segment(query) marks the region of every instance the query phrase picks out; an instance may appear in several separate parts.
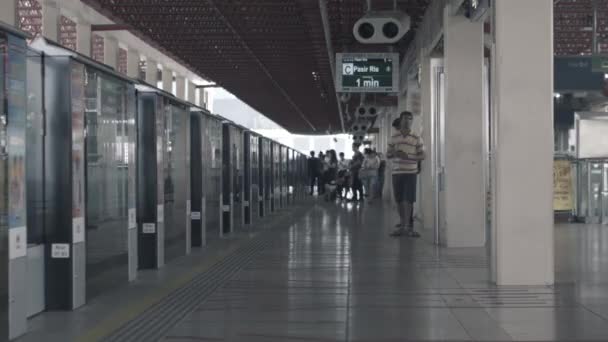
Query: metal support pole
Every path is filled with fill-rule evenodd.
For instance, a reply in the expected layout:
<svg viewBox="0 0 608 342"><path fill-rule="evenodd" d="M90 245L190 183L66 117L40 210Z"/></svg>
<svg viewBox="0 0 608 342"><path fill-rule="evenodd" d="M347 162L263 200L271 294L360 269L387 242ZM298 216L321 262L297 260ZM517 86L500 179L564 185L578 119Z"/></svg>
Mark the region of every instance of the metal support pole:
<svg viewBox="0 0 608 342"><path fill-rule="evenodd" d="M93 24L95 25L91 25L91 31L95 32L100 31L120 31L129 30L133 28L129 25L117 24Z"/></svg>
<svg viewBox="0 0 608 342"><path fill-rule="evenodd" d="M330 64L330 69L332 74L332 78L335 84L336 79L335 60L335 55L333 47L330 29L329 17L327 7L327 0L319 0L320 13L322 20L326 47ZM335 93L338 108L341 126L341 131L345 133L345 128L343 115L344 115L339 95L334 88L334 95Z"/></svg>
<svg viewBox="0 0 608 342"><path fill-rule="evenodd" d="M598 38L598 2L597 0L593 0L592 2L593 10L593 21L592 26L593 24L592 30L593 34L592 39L592 54L596 54L600 53Z"/></svg>

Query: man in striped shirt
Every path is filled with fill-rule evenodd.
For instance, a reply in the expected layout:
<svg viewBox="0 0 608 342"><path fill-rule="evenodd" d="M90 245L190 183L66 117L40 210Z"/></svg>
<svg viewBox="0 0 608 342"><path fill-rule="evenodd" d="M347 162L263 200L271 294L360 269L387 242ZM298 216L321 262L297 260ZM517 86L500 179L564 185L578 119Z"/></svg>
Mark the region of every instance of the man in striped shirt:
<svg viewBox="0 0 608 342"><path fill-rule="evenodd" d="M416 200L416 191L418 167L418 162L425 159L424 145L421 137L414 133L411 129L413 121L413 113L405 111L400 114L398 121L400 127L391 138L388 145L387 157L392 160L393 167L392 172L394 194L400 220L396 230L391 233L392 236L398 236L407 235L413 237L421 236L414 230L412 222L413 205Z"/></svg>

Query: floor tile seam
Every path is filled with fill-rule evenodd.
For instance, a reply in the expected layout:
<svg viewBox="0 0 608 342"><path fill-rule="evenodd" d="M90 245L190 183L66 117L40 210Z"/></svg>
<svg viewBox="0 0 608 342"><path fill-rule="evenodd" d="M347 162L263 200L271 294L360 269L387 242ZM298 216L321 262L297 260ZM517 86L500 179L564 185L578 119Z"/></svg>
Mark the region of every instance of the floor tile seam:
<svg viewBox="0 0 608 342"><path fill-rule="evenodd" d="M345 238L349 240L348 241L349 250L348 248L348 256L350 263L349 262L348 272L347 293L346 302L347 306L346 313L346 321L344 337L345 335L345 341L350 341L350 330L351 320L350 318L351 314L352 292L352 283L353 275L352 273L353 269L352 264L353 266L352 254L353 256L353 251L352 234L350 234ZM349 224L348 227L349 232L352 233L351 231L353 226L352 224Z"/></svg>
<svg viewBox="0 0 608 342"><path fill-rule="evenodd" d="M298 294L302 295L309 294L316 294L317 292L324 291L326 295L340 294L339 290L345 290L347 287L325 287L311 286L307 287L299 286L292 286L282 287L268 286L267 289L261 289L253 287L234 287L226 288L222 289L222 293L229 295L234 295L236 296L243 293L246 294L263 294L272 293L270 294L278 293L283 294L291 290L297 290L298 292L293 294ZM263 283L257 284L255 285L259 286L264 286L268 284ZM308 291L301 291L306 290Z"/></svg>
<svg viewBox="0 0 608 342"><path fill-rule="evenodd" d="M160 333L161 336L172 328L180 322L186 317L194 312L196 312L197 308L204 304L207 298L211 297L216 290L221 287L224 281L217 282L214 287L213 284L209 284L205 289L199 289L198 293L197 298L205 292L207 295L202 296L201 300L194 303L186 310L184 310L184 314L179 317L174 318L171 323L164 329ZM239 266L235 264L232 271L228 272L225 276L227 280L240 270ZM254 249L245 257L250 258L254 258L256 253L256 249ZM266 245L262 242L258 248L262 248Z"/></svg>
<svg viewBox="0 0 608 342"><path fill-rule="evenodd" d="M583 309L589 312L602 320L606 322L608 322L608 317L606 317L601 314L595 310L589 307L585 304L584 304L577 302L578 305ZM608 338L607 339L608 341Z"/></svg>
<svg viewBox="0 0 608 342"><path fill-rule="evenodd" d="M440 297L444 304L447 310L449 310L451 316L457 321L459 325L467 335L471 341L475 341L475 340L472 334L469 330L453 311L453 308L450 307L449 304L443 295L440 296Z"/></svg>
<svg viewBox="0 0 608 342"><path fill-rule="evenodd" d="M225 341L225 339L221 338L214 338L202 337L191 335L173 335L171 336L167 336L162 340L159 342L165 342L169 340L190 341L210 342L211 341Z"/></svg>
<svg viewBox="0 0 608 342"><path fill-rule="evenodd" d="M257 243L253 243L243 251L245 255L238 255L238 252L227 258L218 264L214 265L213 269L206 273L200 275L188 283L164 298L155 306L144 312L135 319L126 323L106 338L110 340L123 340L127 337L131 340L130 336L140 339L142 337L138 332L142 331L142 326L146 326L152 321L160 321L159 325L153 329L160 329L156 335L158 335L174 326L175 320L183 317L196 307L196 303L185 303L181 301L183 296L196 296L204 294L208 296L212 293L214 287L221 286L220 282L216 283L210 282L205 283L206 279L220 277L226 272L224 268L230 264L232 272L239 267L233 262L240 257L245 257L263 244ZM185 313L177 318L170 316L162 315L158 314L159 310L165 314L168 310L182 312ZM152 329L144 331L144 337L153 333L155 330ZM184 311L184 303L187 307ZM163 317L165 320L163 324Z"/></svg>
<svg viewBox="0 0 608 342"><path fill-rule="evenodd" d="M229 255L226 256L218 262L214 263L211 267L217 269L218 264L224 264L230 261L231 257L235 257L236 254L239 254L239 250L245 249L247 253L247 249L252 248L258 244L262 244L264 236L269 235L271 230L274 230L279 228L283 225L283 221L288 219L291 217L285 216L281 217L276 217L276 222L271 222L268 228L259 231L257 235L253 237L251 241L243 242L243 245L236 249ZM170 292L168 295L163 297L159 302L149 307L137 316L145 315L171 294ZM198 274L188 281L186 285L188 285L204 274ZM125 321L122 326L113 332L118 332L121 328L130 323ZM303 209L297 208L301 211ZM175 290L179 291L179 288ZM137 321L137 318L133 319Z"/></svg>
<svg viewBox="0 0 608 342"><path fill-rule="evenodd" d="M458 323L463 330L469 337L470 341L481 342L483 342L474 338L473 333L466 327L464 323L458 316L454 311L456 308L449 307L446 309L448 309L451 315ZM513 339L505 330L505 334L506 332L511 338L512 341ZM504 330L502 327L500 328Z"/></svg>
<svg viewBox="0 0 608 342"><path fill-rule="evenodd" d="M206 296L206 298L212 297L215 291L220 288L225 283L234 277L248 262L252 262L255 258L257 254L264 250L264 247L270 246L272 241L275 236L272 232L281 229L283 226L283 220L293 219L293 216L284 215L283 217L277 219L277 222L273 222L269 228L263 231L252 239L255 240L250 242L245 246L252 248L246 257L248 260L238 267L235 267L235 270L226 276L226 279L221 282L218 282L216 287L210 291ZM169 331L173 327L182 319L190 313L197 309L196 307L201 307L205 302L205 298L192 309L187 312L164 331ZM288 225L288 229L292 227L296 223L292 222L292 224ZM307 212L311 209L309 208L304 212ZM298 218L304 215L297 215ZM300 210L303 208L295 208Z"/></svg>
<svg viewBox="0 0 608 342"><path fill-rule="evenodd" d="M307 320L303 319L252 319L244 318L237 321L240 323L244 323L249 324L253 323L266 324L270 323L271 324L281 323L282 324L328 324L326 325L335 324L343 325L346 323L345 320L314 319ZM222 323L225 321L217 319L219 320L205 320L205 323ZM180 323L190 322L195 323L196 320L186 320L181 321Z"/></svg>
<svg viewBox="0 0 608 342"><path fill-rule="evenodd" d="M341 339L332 339L313 337L294 336L288 335L274 335L262 334L250 333L246 333L244 334L238 334L238 336L249 337L275 338L280 338L285 339L306 341L325 342L341 342L345 340Z"/></svg>
<svg viewBox="0 0 608 342"><path fill-rule="evenodd" d="M133 321L136 321L141 315L148 315L150 311L152 311L171 294L175 291L179 291L184 285L189 283L202 274L199 274L190 272L190 273L185 274L192 277L185 281L182 285L174 288L169 287L161 289L160 288L158 293L142 299L141 304L137 305L144 307L141 311L126 321L122 322L116 326L114 328L112 323L110 328L97 326L93 327L93 331L96 331L95 335L103 332L96 330L100 329L104 330L108 329L112 330L103 334L107 337L112 335L120 330L126 325ZM214 270L217 264L223 264L227 259L232 259L238 250L246 246L247 245L236 245L229 253L218 260L212 262L204 269L208 271ZM87 340L88 332L85 336L81 336L80 339ZM151 303L144 303L148 301ZM151 298L153 300L147 300Z"/></svg>

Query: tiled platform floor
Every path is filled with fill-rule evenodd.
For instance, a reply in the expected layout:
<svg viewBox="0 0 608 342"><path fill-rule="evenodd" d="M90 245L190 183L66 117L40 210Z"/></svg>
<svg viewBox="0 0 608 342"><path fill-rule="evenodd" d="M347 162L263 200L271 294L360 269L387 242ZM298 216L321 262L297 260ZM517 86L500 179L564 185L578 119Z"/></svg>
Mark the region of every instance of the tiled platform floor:
<svg viewBox="0 0 608 342"><path fill-rule="evenodd" d="M334 207L321 202L304 217L272 238L272 247L263 252L206 301L169 332L164 341L394 341L425 340L430 341L593 340L608 341L608 227L557 225L557 274L560 285L554 287L529 287L497 288L488 282L486 249L439 249L429 242L430 232L424 232L426 239L390 238L388 234L394 222L391 210L380 205L343 205Z"/></svg>
<svg viewBox="0 0 608 342"><path fill-rule="evenodd" d="M554 287L519 287L497 288L488 282L488 266L485 249L449 249L433 246L431 232L422 231L423 239L393 238L387 236L394 223L394 215L389 206L378 203L371 205L334 205L319 201L310 208L300 208L299 215L284 211L282 223L268 234L261 235L270 245L215 291L167 332L164 342L205 341L285 342L304 341L502 341L608 340L608 227L584 225L556 225L556 277L559 284ZM41 314L30 322L32 332L19 341L89 341L82 338L92 331L108 330L116 311L129 307L143 296L161 293L165 284L200 267L201 260L221 257L222 252L250 238L246 236L227 240L204 252L199 252L170 264L159 272L144 272L136 283L118 289L74 312Z"/></svg>

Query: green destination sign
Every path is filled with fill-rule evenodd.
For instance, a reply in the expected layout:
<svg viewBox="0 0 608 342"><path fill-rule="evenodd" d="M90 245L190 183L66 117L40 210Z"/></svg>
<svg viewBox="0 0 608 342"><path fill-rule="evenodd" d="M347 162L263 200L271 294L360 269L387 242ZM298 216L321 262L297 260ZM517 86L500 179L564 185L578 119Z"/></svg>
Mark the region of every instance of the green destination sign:
<svg viewBox="0 0 608 342"><path fill-rule="evenodd" d="M398 91L398 54L377 53L369 54L342 54L338 53L336 58L337 64L336 72L338 73L337 78L337 92L374 92L389 93Z"/></svg>

